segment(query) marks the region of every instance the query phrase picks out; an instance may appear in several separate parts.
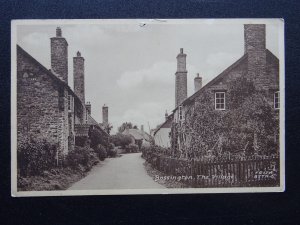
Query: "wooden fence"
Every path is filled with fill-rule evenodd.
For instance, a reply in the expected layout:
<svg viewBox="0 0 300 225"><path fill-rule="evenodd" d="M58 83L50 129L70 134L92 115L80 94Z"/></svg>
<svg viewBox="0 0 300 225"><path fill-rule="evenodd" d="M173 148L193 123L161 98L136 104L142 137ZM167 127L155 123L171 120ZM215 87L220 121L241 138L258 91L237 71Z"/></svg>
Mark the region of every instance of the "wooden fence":
<svg viewBox="0 0 300 225"><path fill-rule="evenodd" d="M181 181L192 187L262 187L279 186L280 182L279 181L280 176L279 173L279 156L256 156L240 158L234 157L223 159L193 159L191 160L174 158L160 154L154 153L143 153L143 157L156 169L163 173L165 175L158 178L160 179Z"/></svg>

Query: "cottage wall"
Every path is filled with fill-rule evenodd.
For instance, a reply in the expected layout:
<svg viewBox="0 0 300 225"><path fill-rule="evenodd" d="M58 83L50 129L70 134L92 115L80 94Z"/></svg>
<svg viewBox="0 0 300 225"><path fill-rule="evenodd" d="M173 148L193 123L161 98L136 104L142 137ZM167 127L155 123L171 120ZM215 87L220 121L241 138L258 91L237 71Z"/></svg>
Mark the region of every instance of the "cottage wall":
<svg viewBox="0 0 300 225"><path fill-rule="evenodd" d="M248 76L247 71L247 60L242 60L238 65L230 70L226 75L222 76L222 78L218 80L214 83L205 89L204 91L206 94L206 96L209 96L209 103L211 110L215 110L215 92L224 92L226 93L230 87L230 84L235 81L239 78ZM230 99L227 98L225 102L225 109L229 111L229 103ZM201 104L201 103L198 96L195 100L195 104ZM220 110L220 113L222 113L222 110ZM204 104L208 104L207 102Z"/></svg>
<svg viewBox="0 0 300 225"><path fill-rule="evenodd" d="M35 61L18 50L17 53L17 125L18 141L30 135L46 137L48 141L54 144L58 144L59 156L61 157L68 152L68 138L69 134L68 123L68 92L65 87L61 85L47 74L48 71L44 68L36 63Z"/></svg>
<svg viewBox="0 0 300 225"><path fill-rule="evenodd" d="M75 121L74 104L74 97L70 92L68 95L69 99L68 100L68 123L69 129L68 146L70 151L74 150L75 146L75 136L74 125Z"/></svg>
<svg viewBox="0 0 300 225"><path fill-rule="evenodd" d="M155 144L159 146L167 148L171 146L170 142L170 138L169 135L171 131L171 128L161 128L155 133L154 138Z"/></svg>

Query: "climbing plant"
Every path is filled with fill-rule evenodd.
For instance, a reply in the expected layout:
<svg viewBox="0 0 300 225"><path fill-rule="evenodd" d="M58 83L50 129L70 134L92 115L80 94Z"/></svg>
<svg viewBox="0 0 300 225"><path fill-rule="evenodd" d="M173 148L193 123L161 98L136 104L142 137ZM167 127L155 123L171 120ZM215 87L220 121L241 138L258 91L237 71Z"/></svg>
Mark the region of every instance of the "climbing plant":
<svg viewBox="0 0 300 225"><path fill-rule="evenodd" d="M178 144L178 140L181 140L181 155L189 158L202 157L207 155L220 157L224 154L242 154L246 155L259 154L272 154L278 152L279 147L274 137L279 135L279 124L278 117L272 106L267 101L265 92L256 90L252 82L242 78L240 78L230 84L226 95L226 110L214 110L214 92L209 90L205 91L198 97L193 105L189 107L185 114L185 120L180 124L173 124L172 129L172 147L175 152Z"/></svg>

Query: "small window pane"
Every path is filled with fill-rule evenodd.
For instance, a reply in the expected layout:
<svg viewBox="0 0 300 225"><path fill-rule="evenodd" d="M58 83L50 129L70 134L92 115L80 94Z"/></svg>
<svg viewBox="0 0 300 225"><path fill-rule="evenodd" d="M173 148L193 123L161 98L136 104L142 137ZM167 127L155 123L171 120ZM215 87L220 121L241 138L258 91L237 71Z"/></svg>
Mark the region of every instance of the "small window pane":
<svg viewBox="0 0 300 225"><path fill-rule="evenodd" d="M216 92L215 95L215 109L218 110L225 110L225 93L223 92Z"/></svg>

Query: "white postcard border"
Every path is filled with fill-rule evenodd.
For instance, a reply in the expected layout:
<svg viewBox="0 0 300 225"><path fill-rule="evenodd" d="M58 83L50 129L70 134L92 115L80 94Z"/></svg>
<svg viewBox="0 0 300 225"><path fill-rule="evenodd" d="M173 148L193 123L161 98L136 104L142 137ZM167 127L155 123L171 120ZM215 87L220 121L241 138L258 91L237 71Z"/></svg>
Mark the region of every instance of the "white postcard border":
<svg viewBox="0 0 300 225"><path fill-rule="evenodd" d="M58 19L36 20L12 20L11 25L11 195L14 197L27 196L72 196L95 195L130 195L153 194L192 194L225 193L246 193L269 192L285 192L285 77L284 20L278 18L276 19L96 19ZM280 63L279 67L280 75L280 186L276 187L258 187L216 188L184 188L154 189L121 189L109 190L105 189L99 190L73 190L51 191L17 191L17 116L17 112L16 65L17 25L55 25L60 24L62 25L81 24L162 24L163 23L170 24L197 24L201 23L208 24L212 24L216 23L221 24L239 24L243 23L254 24L275 24L279 26L279 53Z"/></svg>

